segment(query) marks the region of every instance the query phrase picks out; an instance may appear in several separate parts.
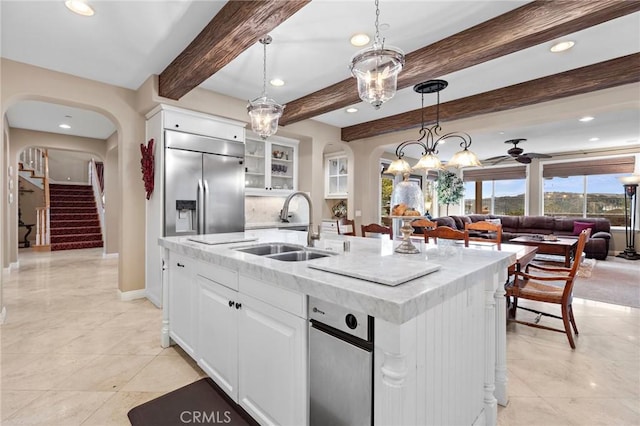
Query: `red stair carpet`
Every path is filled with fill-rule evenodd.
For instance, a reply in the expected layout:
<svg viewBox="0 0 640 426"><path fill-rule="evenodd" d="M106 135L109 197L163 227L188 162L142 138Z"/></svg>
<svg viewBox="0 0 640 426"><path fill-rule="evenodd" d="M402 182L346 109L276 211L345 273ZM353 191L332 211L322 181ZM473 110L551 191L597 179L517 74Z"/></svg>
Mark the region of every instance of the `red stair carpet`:
<svg viewBox="0 0 640 426"><path fill-rule="evenodd" d="M71 185L49 184L50 200L50 216L51 250L63 250L102 247L103 243L99 219L91 185Z"/></svg>

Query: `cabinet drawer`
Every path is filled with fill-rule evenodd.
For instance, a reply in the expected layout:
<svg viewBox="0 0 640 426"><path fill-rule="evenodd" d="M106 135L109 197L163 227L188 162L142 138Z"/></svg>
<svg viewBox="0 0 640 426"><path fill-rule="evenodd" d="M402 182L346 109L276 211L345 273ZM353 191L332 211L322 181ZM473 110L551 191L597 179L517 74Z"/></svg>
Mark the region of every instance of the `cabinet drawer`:
<svg viewBox="0 0 640 426"><path fill-rule="evenodd" d="M169 268L179 271L189 271L190 274L194 269L196 261L191 258L185 256L176 252L171 251L169 254Z"/></svg>
<svg viewBox="0 0 640 426"><path fill-rule="evenodd" d="M217 283L236 291L238 290L238 272L227 268L209 263L199 262L196 269L196 274L206 279Z"/></svg>
<svg viewBox="0 0 640 426"><path fill-rule="evenodd" d="M223 119L218 120L214 117L195 113L193 115L174 111L166 111L164 117L164 128L167 129L230 140L245 142L245 129L239 125L224 121Z"/></svg>
<svg viewBox="0 0 640 426"><path fill-rule="evenodd" d="M329 233L337 233L337 225L336 221L323 221L322 224L322 232Z"/></svg>
<svg viewBox="0 0 640 426"><path fill-rule="evenodd" d="M305 319L307 316L306 296L300 293L274 286L274 285L240 274L239 279L240 291L266 303Z"/></svg>

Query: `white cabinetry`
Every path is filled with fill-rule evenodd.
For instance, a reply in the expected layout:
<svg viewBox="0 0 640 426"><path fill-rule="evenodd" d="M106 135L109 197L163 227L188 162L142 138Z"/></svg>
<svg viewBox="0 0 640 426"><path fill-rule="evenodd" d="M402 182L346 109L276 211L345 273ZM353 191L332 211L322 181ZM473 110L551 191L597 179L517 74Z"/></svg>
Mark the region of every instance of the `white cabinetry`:
<svg viewBox="0 0 640 426"><path fill-rule="evenodd" d="M330 199L343 198L347 198L348 194L348 159L346 155L342 154L336 154L334 155L329 155L325 157L325 198Z"/></svg>
<svg viewBox="0 0 640 426"><path fill-rule="evenodd" d="M199 275L197 278L199 289L199 355L197 361L199 366L229 395L237 402L238 364L238 331L236 307L236 303L240 303L237 292Z"/></svg>
<svg viewBox="0 0 640 426"><path fill-rule="evenodd" d="M297 190L298 172L298 147L299 141L292 139L275 136L271 136L265 141L252 132L247 132L247 136L245 148L245 194L250 195L268 195L288 194Z"/></svg>
<svg viewBox="0 0 640 426"><path fill-rule="evenodd" d="M197 318L195 312L196 291L195 284L195 276L196 261L181 255L174 252L170 252L169 259L169 281L171 284L169 288L169 304L172 308L169 311L169 320L171 325L169 335L172 339L184 349L190 356L194 357L196 352L195 347L197 339Z"/></svg>
<svg viewBox="0 0 640 426"><path fill-rule="evenodd" d="M169 313L169 334L228 395L262 424L307 425L307 341L306 296L247 277L227 268L198 261L170 252L169 303L164 307Z"/></svg>
<svg viewBox="0 0 640 426"><path fill-rule="evenodd" d="M296 316L246 295L243 295L239 321L239 404L262 424L301 425L306 424L306 332L306 321Z"/></svg>

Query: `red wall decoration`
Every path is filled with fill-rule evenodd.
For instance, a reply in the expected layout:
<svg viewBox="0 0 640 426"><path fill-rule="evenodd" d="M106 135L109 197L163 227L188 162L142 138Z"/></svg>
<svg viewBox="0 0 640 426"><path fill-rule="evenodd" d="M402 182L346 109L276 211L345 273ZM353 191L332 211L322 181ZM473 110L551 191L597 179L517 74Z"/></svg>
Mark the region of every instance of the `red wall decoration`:
<svg viewBox="0 0 640 426"><path fill-rule="evenodd" d="M153 138L149 140L147 147L142 143L140 146L142 156L141 161L141 167L146 194L146 199L149 200L152 193L154 189L154 156L153 152L154 140Z"/></svg>

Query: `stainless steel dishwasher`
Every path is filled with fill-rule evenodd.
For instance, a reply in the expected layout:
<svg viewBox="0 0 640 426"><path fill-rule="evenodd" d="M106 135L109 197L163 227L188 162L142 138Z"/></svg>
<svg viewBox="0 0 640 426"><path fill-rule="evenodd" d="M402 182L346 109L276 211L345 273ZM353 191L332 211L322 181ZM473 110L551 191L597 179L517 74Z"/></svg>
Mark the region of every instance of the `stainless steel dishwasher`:
<svg viewBox="0 0 640 426"><path fill-rule="evenodd" d="M361 313L310 296L308 307L309 312L310 406L310 422L312 426L373 425L373 318Z"/></svg>

